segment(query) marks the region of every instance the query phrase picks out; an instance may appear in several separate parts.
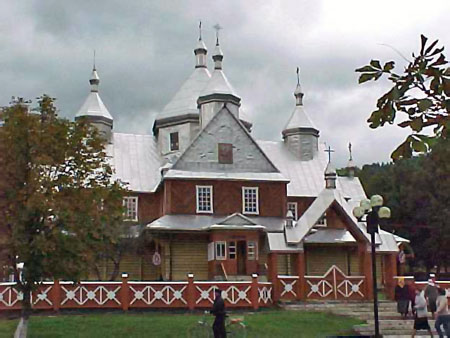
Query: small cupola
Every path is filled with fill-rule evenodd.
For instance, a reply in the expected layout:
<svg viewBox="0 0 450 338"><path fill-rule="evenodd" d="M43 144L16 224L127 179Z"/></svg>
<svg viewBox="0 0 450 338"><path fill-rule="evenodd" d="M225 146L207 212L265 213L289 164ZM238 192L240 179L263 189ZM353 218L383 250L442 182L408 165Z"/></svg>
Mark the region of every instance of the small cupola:
<svg viewBox="0 0 450 338"><path fill-rule="evenodd" d="M205 127L218 111L219 111L226 105L230 112L239 119L239 110L241 103L241 99L237 94L229 82L223 71L223 61L224 55L221 48L219 40L219 34L220 26L216 24L216 45L212 56L214 63L214 70L208 83L198 98L197 102L200 114L200 126L202 130Z"/></svg>
<svg viewBox="0 0 450 338"><path fill-rule="evenodd" d="M202 39L202 33L201 28L202 24L200 20L199 27L199 37L196 48L194 49L194 53L196 57L196 64L195 68L207 68L207 63L206 65L207 59L206 60L207 53L207 49Z"/></svg>
<svg viewBox="0 0 450 338"><path fill-rule="evenodd" d="M328 147L328 149L324 151L328 152L328 163L324 173L325 181L325 185L326 189L336 189L336 186L337 174L335 169L331 162L331 153L335 151L330 148L332 147Z"/></svg>
<svg viewBox="0 0 450 338"><path fill-rule="evenodd" d="M349 151L349 160L347 164L347 169L348 177L353 178L354 178L356 169L356 165L354 163L352 156L352 145L350 142L348 147Z"/></svg>
<svg viewBox="0 0 450 338"><path fill-rule="evenodd" d="M299 69L297 66L297 85L294 94L296 105L289 119L282 132L283 139L289 150L292 153L300 160L305 161L311 160L318 154L318 145L319 131L315 126L304 109L303 102L304 94L301 87L299 77Z"/></svg>
<svg viewBox="0 0 450 338"><path fill-rule="evenodd" d="M112 141L113 118L104 104L99 94L99 89L100 79L95 66L95 59L94 64L91 76L89 82L91 87L90 92L87 97L85 101L79 110L75 117L75 120L82 118L86 119L93 125L98 128L101 135L103 135L108 142Z"/></svg>

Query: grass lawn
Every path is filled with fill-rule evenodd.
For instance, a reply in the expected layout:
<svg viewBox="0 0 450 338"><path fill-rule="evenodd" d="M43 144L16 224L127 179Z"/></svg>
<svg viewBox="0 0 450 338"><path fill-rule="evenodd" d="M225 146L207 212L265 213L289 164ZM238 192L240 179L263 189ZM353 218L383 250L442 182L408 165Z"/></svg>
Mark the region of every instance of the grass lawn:
<svg viewBox="0 0 450 338"><path fill-rule="evenodd" d="M4 318L0 318L0 338L9 338L13 337L15 331L18 324L19 320L15 319L13 320Z"/></svg>
<svg viewBox="0 0 450 338"><path fill-rule="evenodd" d="M195 324L202 315L182 314L167 314L148 312L149 313L107 314L71 315L49 316L33 316L30 321L28 333L30 338L41 337L123 337L129 338L138 337L186 337L188 328ZM353 325L360 324L359 320L322 313L313 313L277 310L271 310L254 313L239 313L235 316L244 316L247 327L248 337L324 337L328 335L350 334ZM0 337L12 337L17 321L0 319ZM213 318L209 316L211 323Z"/></svg>

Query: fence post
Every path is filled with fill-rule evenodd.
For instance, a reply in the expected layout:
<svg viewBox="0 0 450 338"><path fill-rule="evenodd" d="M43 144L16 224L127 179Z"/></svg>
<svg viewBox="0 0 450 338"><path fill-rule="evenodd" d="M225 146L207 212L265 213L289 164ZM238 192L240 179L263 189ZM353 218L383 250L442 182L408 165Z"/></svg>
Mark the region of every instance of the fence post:
<svg viewBox="0 0 450 338"><path fill-rule="evenodd" d="M186 294L188 309L190 310L194 310L195 308L195 291L194 278L194 274L192 273L188 273L187 275L188 279L187 292L187 296Z"/></svg>
<svg viewBox="0 0 450 338"><path fill-rule="evenodd" d="M53 310L55 311L59 311L61 299L61 288L59 279L55 279L53 284L52 291L52 296Z"/></svg>
<svg viewBox="0 0 450 338"><path fill-rule="evenodd" d="M279 292L278 281L277 260L277 253L271 252L268 256L268 273L269 281L272 282L273 293L273 297L272 297L274 305L279 299Z"/></svg>
<svg viewBox="0 0 450 338"><path fill-rule="evenodd" d="M297 269L298 279L297 284L298 282L297 289L297 299L300 300L305 300L306 298L306 285L305 276L306 272L305 259L304 251L302 251L297 254Z"/></svg>
<svg viewBox="0 0 450 338"><path fill-rule="evenodd" d="M128 274L126 273L122 273L121 278L122 276L122 284L120 292L121 292L121 296L122 310L124 311L128 311L129 305L129 299L128 295L129 293L128 278Z"/></svg>
<svg viewBox="0 0 450 338"><path fill-rule="evenodd" d="M252 276L252 282L250 291L251 293L251 299L252 307L255 311L256 310L259 308L258 291L258 275L257 273L253 273Z"/></svg>

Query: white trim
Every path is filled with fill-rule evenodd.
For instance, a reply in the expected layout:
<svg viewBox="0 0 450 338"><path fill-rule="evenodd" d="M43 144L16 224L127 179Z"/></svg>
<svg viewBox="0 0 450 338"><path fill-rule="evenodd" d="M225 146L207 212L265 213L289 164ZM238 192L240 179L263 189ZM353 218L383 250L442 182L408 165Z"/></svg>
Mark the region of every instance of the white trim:
<svg viewBox="0 0 450 338"><path fill-rule="evenodd" d="M290 210L289 207L291 205L295 206L295 211L294 220L297 221L299 217L298 212L298 203L296 202L287 202L287 208L288 212Z"/></svg>
<svg viewBox="0 0 450 338"><path fill-rule="evenodd" d="M123 199L123 204L126 210L125 209L124 217L124 221L138 221L139 216L138 213L138 206L139 200L138 196L125 196ZM135 218L128 218L128 200L132 200L133 198L135 201L135 209L134 211L136 215Z"/></svg>
<svg viewBox="0 0 450 338"><path fill-rule="evenodd" d="M194 281L194 284L230 284L250 284L253 282L247 281Z"/></svg>
<svg viewBox="0 0 450 338"><path fill-rule="evenodd" d="M242 189L242 212L243 214L252 215L259 215L259 187L253 187L243 186ZM256 212L249 212L245 211L245 190L252 190L256 191Z"/></svg>
<svg viewBox="0 0 450 338"><path fill-rule="evenodd" d="M227 242L225 241L215 241L214 244L215 259L218 260L227 260ZM223 244L224 246L224 253L223 257L218 257L218 253L217 246L219 244Z"/></svg>
<svg viewBox="0 0 450 338"><path fill-rule="evenodd" d="M213 206L213 186L211 185L196 185L196 212L199 213L203 213L212 214L214 209ZM207 211L203 210L199 210L199 189L201 189L204 188L210 189L210 210Z"/></svg>
<svg viewBox="0 0 450 338"><path fill-rule="evenodd" d="M174 285L187 285L188 283L189 282L165 281L161 282L151 281L131 281L133 282L128 282L128 284L143 285L167 285L169 286L173 284Z"/></svg>
<svg viewBox="0 0 450 338"><path fill-rule="evenodd" d="M277 275L278 278L289 279L298 279L299 277L299 276L283 275Z"/></svg>

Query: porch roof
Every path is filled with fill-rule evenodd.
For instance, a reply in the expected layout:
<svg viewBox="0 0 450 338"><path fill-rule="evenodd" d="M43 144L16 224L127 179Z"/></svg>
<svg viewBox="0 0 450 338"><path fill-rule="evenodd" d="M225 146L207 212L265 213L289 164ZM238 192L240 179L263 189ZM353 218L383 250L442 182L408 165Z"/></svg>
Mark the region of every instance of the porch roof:
<svg viewBox="0 0 450 338"><path fill-rule="evenodd" d="M284 219L280 217L255 217L245 216L250 222L247 224L240 222L233 224L230 223L230 215L223 216L203 215L184 215L165 215L154 221L146 225L144 229L153 230L184 231L205 231L225 229L248 230L262 230L270 232L282 232L284 228Z"/></svg>
<svg viewBox="0 0 450 338"><path fill-rule="evenodd" d="M351 243L356 243L355 239L348 230L344 229L339 229L326 228L322 229L318 229L314 232L310 234L305 238L304 242L311 244L328 244Z"/></svg>
<svg viewBox="0 0 450 338"><path fill-rule="evenodd" d="M277 251L288 253L289 252L298 252L303 251L303 244L298 244L290 245L286 243L285 237L284 233L268 233L267 236L270 251L272 252Z"/></svg>

